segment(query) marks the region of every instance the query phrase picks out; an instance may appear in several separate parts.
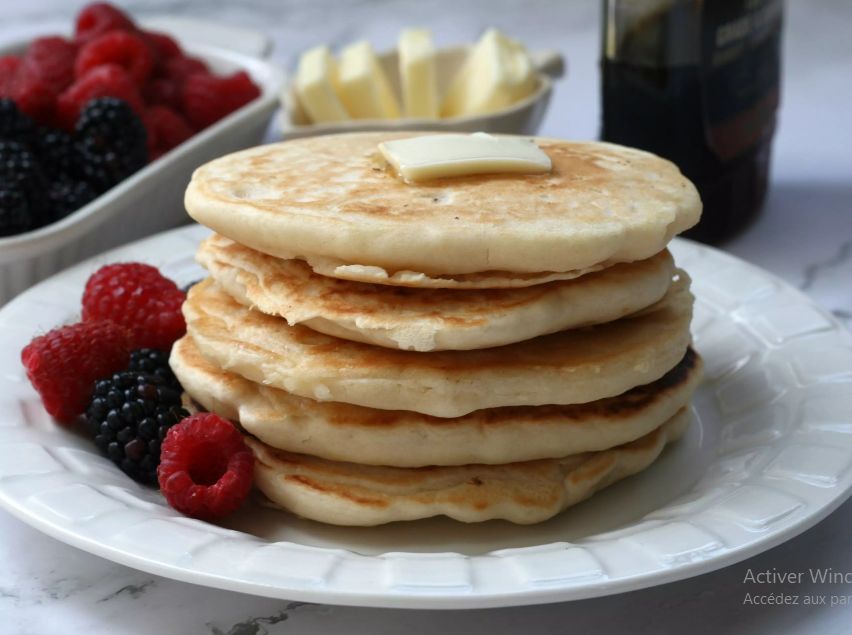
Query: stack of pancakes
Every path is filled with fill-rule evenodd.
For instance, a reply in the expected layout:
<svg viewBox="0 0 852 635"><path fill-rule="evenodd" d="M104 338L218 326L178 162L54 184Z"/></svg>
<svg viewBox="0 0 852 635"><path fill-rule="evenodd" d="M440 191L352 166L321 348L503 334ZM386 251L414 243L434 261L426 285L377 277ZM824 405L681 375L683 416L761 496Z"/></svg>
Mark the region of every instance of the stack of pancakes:
<svg viewBox="0 0 852 635"><path fill-rule="evenodd" d="M172 350L171 365L186 390L201 407L240 423L256 459L256 486L275 504L304 517L341 525L370 525L444 515L469 523L499 518L525 524L543 521L616 481L647 468L689 425L688 399L701 379L701 359L689 348L692 305L688 276L677 268L665 246L673 236L697 223L702 208L697 192L672 164L648 153L607 144L534 139L552 160L552 172L541 175L489 174L407 184L390 171L377 150L380 142L413 134L362 133L305 139L255 148L215 160L196 171L186 195L187 210L196 220L218 232L202 243L196 257L211 275L192 289L184 306L188 334Z"/></svg>

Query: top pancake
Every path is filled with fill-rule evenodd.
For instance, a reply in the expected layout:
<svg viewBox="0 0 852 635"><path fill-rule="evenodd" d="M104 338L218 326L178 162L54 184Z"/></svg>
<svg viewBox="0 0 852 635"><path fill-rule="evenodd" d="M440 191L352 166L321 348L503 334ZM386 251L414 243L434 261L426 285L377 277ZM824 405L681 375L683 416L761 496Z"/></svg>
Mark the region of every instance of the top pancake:
<svg viewBox="0 0 852 635"><path fill-rule="evenodd" d="M186 192L186 209L195 220L238 242L280 258L329 258L347 263L384 269L390 277L401 270L436 276L498 271L525 273L574 271L600 264L643 260L661 251L673 236L697 223L702 207L697 191L672 163L649 153L612 144L539 138L534 140L550 157L554 170L544 175L494 174L442 179L420 184L406 184L389 171L376 146L382 141L417 136L413 133L360 133L307 138L259 147L222 157L197 169Z"/></svg>

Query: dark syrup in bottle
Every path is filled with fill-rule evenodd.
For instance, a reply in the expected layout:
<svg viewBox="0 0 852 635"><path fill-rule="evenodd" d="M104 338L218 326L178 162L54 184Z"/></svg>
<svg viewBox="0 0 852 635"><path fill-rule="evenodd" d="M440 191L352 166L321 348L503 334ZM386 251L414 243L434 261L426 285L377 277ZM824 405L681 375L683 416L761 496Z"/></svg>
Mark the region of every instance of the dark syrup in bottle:
<svg viewBox="0 0 852 635"><path fill-rule="evenodd" d="M604 52L602 64L603 104L602 138L610 141L647 150L675 162L697 186L704 205L702 221L685 236L710 243L720 243L744 229L760 212L767 190L771 146L778 102L780 63L781 0L604 0Z"/></svg>

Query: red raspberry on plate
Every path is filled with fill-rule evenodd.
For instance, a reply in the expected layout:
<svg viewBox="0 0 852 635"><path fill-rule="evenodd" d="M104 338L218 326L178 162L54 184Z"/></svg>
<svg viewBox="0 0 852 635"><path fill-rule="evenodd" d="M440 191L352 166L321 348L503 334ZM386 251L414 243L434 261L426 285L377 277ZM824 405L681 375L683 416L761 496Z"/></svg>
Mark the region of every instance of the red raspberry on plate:
<svg viewBox="0 0 852 635"><path fill-rule="evenodd" d="M143 99L148 106L165 106L174 110L179 110L182 106L180 94L180 90L177 84L170 80L165 78L153 78L146 83L142 90L142 95Z"/></svg>
<svg viewBox="0 0 852 635"><path fill-rule="evenodd" d="M130 76L136 84L141 85L152 73L154 62L154 56L151 46L141 36L131 33L119 31L114 31L102 35L89 41L82 47L76 59L75 68L76 77L81 77L93 69L106 64L115 64L123 68Z"/></svg>
<svg viewBox="0 0 852 635"><path fill-rule="evenodd" d="M23 349L21 357L29 380L40 396L47 412L61 422L66 422L83 413L93 392L95 382L124 369L128 364L132 347L127 329L114 323L93 321L61 327L34 339Z"/></svg>
<svg viewBox="0 0 852 635"><path fill-rule="evenodd" d="M11 96L20 111L33 119L36 123L44 125L52 124L57 103L57 93L45 80L40 77L19 72L12 88Z"/></svg>
<svg viewBox="0 0 852 635"><path fill-rule="evenodd" d="M247 497L253 481L254 459L241 434L229 421L211 413L200 413L189 417L170 428L161 448L161 462L158 468L158 479L160 487L167 501L173 508L190 517L211 521L226 516L238 508Z"/></svg>
<svg viewBox="0 0 852 635"><path fill-rule="evenodd" d="M78 49L78 45L61 37L47 37L38 39L31 43L23 59L22 72L27 75L34 75L44 80L57 95L74 82L74 65Z"/></svg>
<svg viewBox="0 0 852 635"><path fill-rule="evenodd" d="M22 60L14 56L5 56L0 58L0 98L11 98L13 89Z"/></svg>
<svg viewBox="0 0 852 635"><path fill-rule="evenodd" d="M79 42L85 42L110 31L119 30L133 32L136 28L131 18L115 7L107 3L93 3L84 8L78 16L76 23L75 39Z"/></svg>
<svg viewBox="0 0 852 635"><path fill-rule="evenodd" d="M180 87L192 76L198 74L210 74L210 69L203 61L196 58L180 56L167 60L163 66L163 75Z"/></svg>
<svg viewBox="0 0 852 635"><path fill-rule="evenodd" d="M174 342L185 334L186 327L181 308L186 295L174 282L165 277L154 267L140 263L122 263L105 266L90 277L84 290L82 317L83 321L108 320L124 326L131 332L134 348L169 349Z"/></svg>
<svg viewBox="0 0 852 635"><path fill-rule="evenodd" d="M112 97L120 99L126 102L139 114L143 113L144 107L137 86L123 68L114 64L108 64L93 69L73 84L59 96L57 103L57 125L69 131L73 130L82 109L93 99L100 97Z"/></svg>
<svg viewBox="0 0 852 635"><path fill-rule="evenodd" d="M153 106L146 112L146 122L153 126L156 139L156 148L167 151L174 148L193 136L194 131L186 121L179 114L164 106Z"/></svg>
<svg viewBox="0 0 852 635"><path fill-rule="evenodd" d="M206 128L260 96L260 91L245 72L239 72L229 77L215 77L211 75L197 74L189 78L183 88L182 96L185 116L198 129Z"/></svg>

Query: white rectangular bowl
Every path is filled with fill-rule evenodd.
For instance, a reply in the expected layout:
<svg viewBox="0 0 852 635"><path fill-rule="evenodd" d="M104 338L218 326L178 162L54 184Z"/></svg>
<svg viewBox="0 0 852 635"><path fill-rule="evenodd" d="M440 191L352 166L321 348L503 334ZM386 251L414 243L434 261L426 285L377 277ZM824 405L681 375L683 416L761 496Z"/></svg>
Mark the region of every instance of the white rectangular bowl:
<svg viewBox="0 0 852 635"><path fill-rule="evenodd" d="M192 138L64 219L32 232L0 239L0 306L35 283L73 264L115 247L189 222L183 203L184 192L194 170L202 164L226 154L257 145L261 142L279 103L279 97L285 83L285 72L272 63L222 48L189 44L183 45L189 54L201 58L217 73L228 73L243 69L262 90L260 97ZM21 53L26 46L25 42L0 48L0 55Z"/></svg>

